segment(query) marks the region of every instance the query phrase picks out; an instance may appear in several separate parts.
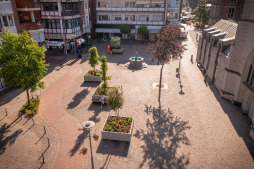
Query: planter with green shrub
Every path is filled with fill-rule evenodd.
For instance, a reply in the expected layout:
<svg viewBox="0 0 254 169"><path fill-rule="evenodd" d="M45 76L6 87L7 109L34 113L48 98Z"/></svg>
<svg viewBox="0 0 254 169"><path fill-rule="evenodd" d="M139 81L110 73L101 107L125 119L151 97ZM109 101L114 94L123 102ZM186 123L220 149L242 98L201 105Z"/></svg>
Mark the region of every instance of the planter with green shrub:
<svg viewBox="0 0 254 169"><path fill-rule="evenodd" d="M121 47L121 41L120 37L114 36L113 36L110 41L111 45L111 48L110 49L112 50L112 54L122 54L124 52L124 48Z"/></svg>
<svg viewBox="0 0 254 169"><path fill-rule="evenodd" d="M30 106L28 102L28 100L25 105L23 105L20 111L21 112L27 115L28 116L32 116L36 115L39 107L40 101L40 99L38 98L32 98L30 101Z"/></svg>
<svg viewBox="0 0 254 169"><path fill-rule="evenodd" d="M93 69L89 70L84 77L85 82L101 82L101 70L97 70L96 71L95 66L99 64L99 56L97 50L97 48L95 47L93 47L89 49L89 63Z"/></svg>

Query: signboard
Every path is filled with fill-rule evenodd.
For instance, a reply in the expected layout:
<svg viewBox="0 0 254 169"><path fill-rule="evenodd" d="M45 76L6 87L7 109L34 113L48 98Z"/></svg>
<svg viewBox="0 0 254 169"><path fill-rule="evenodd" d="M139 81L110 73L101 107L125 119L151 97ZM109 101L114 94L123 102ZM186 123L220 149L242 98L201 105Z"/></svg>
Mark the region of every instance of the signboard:
<svg viewBox="0 0 254 169"><path fill-rule="evenodd" d="M47 43L47 47L51 46L60 47L65 44L63 43L65 42L57 41L50 41Z"/></svg>

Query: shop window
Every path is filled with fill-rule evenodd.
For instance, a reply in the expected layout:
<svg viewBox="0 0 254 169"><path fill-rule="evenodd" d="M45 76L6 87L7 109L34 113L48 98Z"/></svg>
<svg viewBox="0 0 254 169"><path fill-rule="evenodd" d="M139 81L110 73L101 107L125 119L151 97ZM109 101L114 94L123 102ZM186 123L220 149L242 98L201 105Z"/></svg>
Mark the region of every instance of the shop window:
<svg viewBox="0 0 254 169"><path fill-rule="evenodd" d="M235 8L229 8L228 14L228 18L233 18L234 16Z"/></svg>
<svg viewBox="0 0 254 169"><path fill-rule="evenodd" d="M7 16L2 16L5 28L6 27L10 26L8 25L8 21Z"/></svg>

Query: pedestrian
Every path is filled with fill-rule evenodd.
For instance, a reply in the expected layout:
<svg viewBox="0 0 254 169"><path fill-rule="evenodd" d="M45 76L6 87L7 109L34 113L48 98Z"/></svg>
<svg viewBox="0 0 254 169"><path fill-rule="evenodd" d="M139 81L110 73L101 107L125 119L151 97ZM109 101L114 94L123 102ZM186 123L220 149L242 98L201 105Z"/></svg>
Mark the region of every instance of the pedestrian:
<svg viewBox="0 0 254 169"><path fill-rule="evenodd" d="M102 109L102 105L104 104L105 99L105 95L103 93L101 96L100 94L101 107Z"/></svg>
<svg viewBox="0 0 254 169"><path fill-rule="evenodd" d="M110 51L110 45L108 45L108 54Z"/></svg>

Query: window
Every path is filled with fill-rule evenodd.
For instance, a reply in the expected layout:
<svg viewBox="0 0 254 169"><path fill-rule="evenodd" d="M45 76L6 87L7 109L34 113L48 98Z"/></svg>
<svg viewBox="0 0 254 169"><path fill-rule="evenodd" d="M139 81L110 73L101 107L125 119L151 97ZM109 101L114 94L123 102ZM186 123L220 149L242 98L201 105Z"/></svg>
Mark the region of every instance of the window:
<svg viewBox="0 0 254 169"><path fill-rule="evenodd" d="M8 18L9 22L9 26L14 26L14 23L12 19L12 15L9 15Z"/></svg>
<svg viewBox="0 0 254 169"><path fill-rule="evenodd" d="M108 20L108 15L99 15L99 21Z"/></svg>
<svg viewBox="0 0 254 169"><path fill-rule="evenodd" d="M229 8L228 17L229 18L233 18L234 16L235 8Z"/></svg>
<svg viewBox="0 0 254 169"><path fill-rule="evenodd" d="M7 27L9 26L7 16L2 16L3 18L4 26Z"/></svg>
<svg viewBox="0 0 254 169"><path fill-rule="evenodd" d="M58 11L58 8L57 3L42 3L43 12L44 11Z"/></svg>
<svg viewBox="0 0 254 169"><path fill-rule="evenodd" d="M98 2L97 6L100 7L100 2Z"/></svg>
<svg viewBox="0 0 254 169"><path fill-rule="evenodd" d="M51 20L43 20L42 23L44 28L55 29L61 29L60 24L60 20L55 20L51 19L53 20L49 19Z"/></svg>
<svg viewBox="0 0 254 169"><path fill-rule="evenodd" d="M146 22L149 22L149 17L146 17Z"/></svg>
<svg viewBox="0 0 254 169"><path fill-rule="evenodd" d="M130 20L135 21L135 15L131 16L125 16L125 20L132 21Z"/></svg>
<svg viewBox="0 0 254 169"><path fill-rule="evenodd" d="M97 6L98 7L107 7L107 2L102 2L98 1Z"/></svg>
<svg viewBox="0 0 254 169"><path fill-rule="evenodd" d="M116 16L115 19L116 20L121 20L121 17L120 16Z"/></svg>
<svg viewBox="0 0 254 169"><path fill-rule="evenodd" d="M129 1L125 2L125 7L135 7L135 2L127 2Z"/></svg>
<svg viewBox="0 0 254 169"><path fill-rule="evenodd" d="M178 19L178 13L175 13L175 19Z"/></svg>

